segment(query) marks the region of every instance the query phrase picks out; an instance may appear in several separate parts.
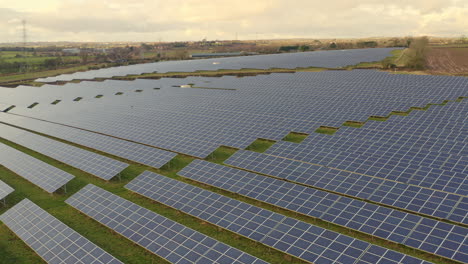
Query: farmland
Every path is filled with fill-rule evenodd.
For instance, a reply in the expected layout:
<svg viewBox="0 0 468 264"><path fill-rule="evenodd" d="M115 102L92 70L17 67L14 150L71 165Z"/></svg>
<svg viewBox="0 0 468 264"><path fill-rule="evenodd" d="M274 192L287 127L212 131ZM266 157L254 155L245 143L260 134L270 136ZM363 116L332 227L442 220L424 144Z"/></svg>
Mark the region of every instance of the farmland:
<svg viewBox="0 0 468 264"><path fill-rule="evenodd" d="M467 75L468 73L468 47L450 47L446 48L431 48L427 54L427 58L428 70L431 72L440 74Z"/></svg>
<svg viewBox="0 0 468 264"><path fill-rule="evenodd" d="M19 206L25 198L123 263L155 263L202 262L265 263L421 263L456 264L465 262L468 230L466 215L466 125L468 78L452 76L393 74L379 70L385 57L401 68L405 63L405 49L356 50L266 55L196 61L165 62L109 68L67 75L63 72L53 72L54 77L34 80L38 87L0 88L0 180L13 189L4 188L6 205L0 206L0 263L42 263L51 259L67 261L81 256L64 242L62 254L55 253L54 230L44 230L39 242L31 242L40 232L25 238L14 214L5 216L14 209L26 214L31 212ZM454 75L464 71L463 60L458 60L459 52L432 48L427 58L444 58L447 69ZM434 72L444 60L429 62Z"/></svg>

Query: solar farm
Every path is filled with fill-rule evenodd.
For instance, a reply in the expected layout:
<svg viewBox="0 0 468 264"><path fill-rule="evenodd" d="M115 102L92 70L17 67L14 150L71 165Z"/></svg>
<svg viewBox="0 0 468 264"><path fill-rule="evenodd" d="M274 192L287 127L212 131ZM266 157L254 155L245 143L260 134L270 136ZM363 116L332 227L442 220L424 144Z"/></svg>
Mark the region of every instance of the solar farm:
<svg viewBox="0 0 468 264"><path fill-rule="evenodd" d="M468 154L467 149L468 79L464 77L398 74L374 70L344 70L349 65L384 60L393 49L375 48L264 55L155 63L117 67L38 79L42 86L0 87L0 263L240 263L391 264L468 263ZM160 72L193 72L205 70L294 68L321 67L329 69L315 72L299 71L242 77L230 76L118 80L113 77Z"/></svg>

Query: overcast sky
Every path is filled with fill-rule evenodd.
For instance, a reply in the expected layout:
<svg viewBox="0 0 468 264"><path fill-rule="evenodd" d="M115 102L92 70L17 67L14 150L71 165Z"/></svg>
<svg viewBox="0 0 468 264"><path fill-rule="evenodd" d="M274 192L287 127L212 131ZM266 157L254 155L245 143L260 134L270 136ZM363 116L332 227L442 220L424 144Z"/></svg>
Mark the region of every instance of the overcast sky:
<svg viewBox="0 0 468 264"><path fill-rule="evenodd" d="M0 0L0 42L22 42L21 19L27 20L28 41L169 41L213 39L235 39L237 33L238 39L307 38L340 38L423 35L456 37L468 34L468 0L394 0L390 1L374 0L231 0L140 0L136 1L122 0Z"/></svg>

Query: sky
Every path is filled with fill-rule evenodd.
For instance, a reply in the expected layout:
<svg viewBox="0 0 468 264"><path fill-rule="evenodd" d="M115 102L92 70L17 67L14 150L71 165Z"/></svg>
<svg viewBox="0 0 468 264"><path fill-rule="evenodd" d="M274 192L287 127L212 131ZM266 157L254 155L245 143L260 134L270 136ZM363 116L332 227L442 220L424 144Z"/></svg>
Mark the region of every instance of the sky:
<svg viewBox="0 0 468 264"><path fill-rule="evenodd" d="M136 1L122 0L0 0L0 43L22 41L22 19L27 21L27 40L36 42L43 41L116 42L143 41L147 42L164 41L186 41L206 39L211 40L232 40L237 38L241 40L299 38L345 38L423 36L457 37L468 34L468 0L394 0L390 1L374 0L247 0L140 0Z"/></svg>

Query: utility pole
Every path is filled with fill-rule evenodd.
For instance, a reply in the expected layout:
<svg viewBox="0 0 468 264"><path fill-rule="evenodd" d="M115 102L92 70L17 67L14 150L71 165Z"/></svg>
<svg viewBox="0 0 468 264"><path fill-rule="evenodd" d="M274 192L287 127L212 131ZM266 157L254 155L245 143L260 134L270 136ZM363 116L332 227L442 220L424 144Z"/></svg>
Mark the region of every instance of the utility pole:
<svg viewBox="0 0 468 264"><path fill-rule="evenodd" d="M23 72L27 72L28 70L28 64L26 47L27 43L27 36L26 21L24 18L22 21L22 30L23 48L23 52L24 64L21 66L20 71Z"/></svg>

